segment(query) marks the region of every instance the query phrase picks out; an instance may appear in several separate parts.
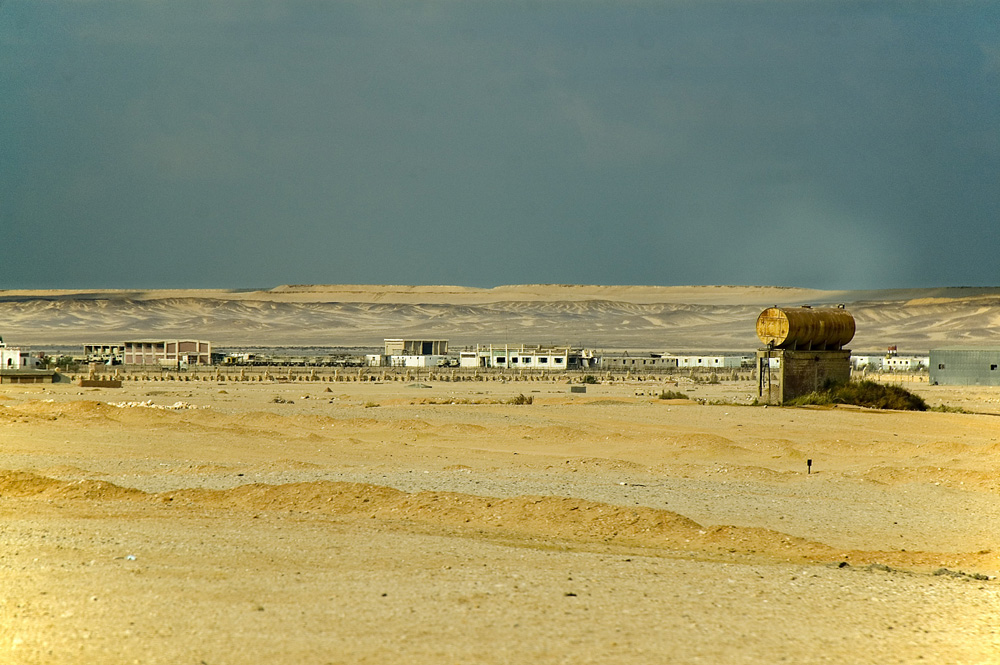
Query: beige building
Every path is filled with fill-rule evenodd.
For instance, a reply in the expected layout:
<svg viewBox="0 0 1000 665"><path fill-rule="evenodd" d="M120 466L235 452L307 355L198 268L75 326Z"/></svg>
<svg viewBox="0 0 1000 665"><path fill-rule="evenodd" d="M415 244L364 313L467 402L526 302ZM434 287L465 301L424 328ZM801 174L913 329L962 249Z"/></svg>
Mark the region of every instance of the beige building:
<svg viewBox="0 0 1000 665"><path fill-rule="evenodd" d="M203 340L145 340L143 341L130 341L114 344L89 344L84 346L84 354L89 362L120 363L128 365L147 365L166 366L189 365L211 365L211 343Z"/></svg>
<svg viewBox="0 0 1000 665"><path fill-rule="evenodd" d="M389 356L443 356L447 354L448 350L448 340L418 340L396 339L384 339L384 355Z"/></svg>

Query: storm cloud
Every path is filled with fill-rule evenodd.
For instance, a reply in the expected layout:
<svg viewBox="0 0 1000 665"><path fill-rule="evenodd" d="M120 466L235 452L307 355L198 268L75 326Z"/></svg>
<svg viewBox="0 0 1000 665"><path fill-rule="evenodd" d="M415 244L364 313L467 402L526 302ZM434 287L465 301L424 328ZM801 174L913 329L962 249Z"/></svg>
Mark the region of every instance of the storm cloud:
<svg viewBox="0 0 1000 665"><path fill-rule="evenodd" d="M289 283L507 284L518 283L688 284L774 284L836 289L996 284L1000 233L1000 7L996 2L883 2L783 0L625 1L230 1L6 0L0 14L0 288L111 287L258 287Z"/></svg>

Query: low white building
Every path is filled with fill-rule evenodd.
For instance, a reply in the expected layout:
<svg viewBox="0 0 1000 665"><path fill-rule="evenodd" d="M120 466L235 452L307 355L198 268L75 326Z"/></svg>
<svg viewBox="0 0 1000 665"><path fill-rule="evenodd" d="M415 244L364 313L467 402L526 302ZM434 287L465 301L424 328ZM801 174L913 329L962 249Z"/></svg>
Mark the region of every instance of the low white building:
<svg viewBox="0 0 1000 665"><path fill-rule="evenodd" d="M388 356L388 366L395 367L418 367L422 368L429 367L443 367L448 365L448 357L441 355L421 355L415 356L399 355Z"/></svg>
<svg viewBox="0 0 1000 665"><path fill-rule="evenodd" d="M883 358L882 367L882 371L914 371L927 368L929 365L929 356L901 356L896 355Z"/></svg>
<svg viewBox="0 0 1000 665"><path fill-rule="evenodd" d="M674 369L678 367L678 357L667 354L651 353L646 355L620 355L610 356L606 355L601 358L601 366L606 369L644 370L653 369Z"/></svg>
<svg viewBox="0 0 1000 665"><path fill-rule="evenodd" d="M748 363L751 367L754 362L752 358L735 355L693 355L691 356L677 356L677 368L701 368L724 369L738 369Z"/></svg>
<svg viewBox="0 0 1000 665"><path fill-rule="evenodd" d="M367 366L404 367L440 367L449 365L449 359L447 355L448 340L441 340L384 339L384 352L380 354L370 354L365 356Z"/></svg>
<svg viewBox="0 0 1000 665"><path fill-rule="evenodd" d="M915 371L929 368L929 356L902 356L892 353L876 355L851 355L852 368L856 370L882 371L887 372Z"/></svg>
<svg viewBox="0 0 1000 665"><path fill-rule="evenodd" d="M867 369L877 371L881 370L882 366L883 355L853 355L852 353L851 360L852 369L859 370L863 370Z"/></svg>
<svg viewBox="0 0 1000 665"><path fill-rule="evenodd" d="M44 364L41 358L31 356L29 350L25 348L7 346L0 338L0 369L7 370L42 369Z"/></svg>
<svg viewBox="0 0 1000 665"><path fill-rule="evenodd" d="M555 371L571 369L584 369L596 366L598 359L591 351L571 347L512 345L495 345L477 346L475 350L462 351L459 356L459 366L466 368L492 368L546 370Z"/></svg>

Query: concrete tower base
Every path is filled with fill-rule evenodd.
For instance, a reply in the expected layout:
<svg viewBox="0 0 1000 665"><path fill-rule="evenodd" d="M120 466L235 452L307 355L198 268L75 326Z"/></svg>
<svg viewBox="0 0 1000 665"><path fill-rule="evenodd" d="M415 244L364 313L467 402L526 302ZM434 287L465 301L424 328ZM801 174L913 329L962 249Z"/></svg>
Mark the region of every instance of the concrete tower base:
<svg viewBox="0 0 1000 665"><path fill-rule="evenodd" d="M758 374L758 400L768 404L780 405L801 396L824 389L831 384L848 382L851 376L850 350L832 350L759 349L756 353ZM772 367L773 359L777 359L777 367Z"/></svg>

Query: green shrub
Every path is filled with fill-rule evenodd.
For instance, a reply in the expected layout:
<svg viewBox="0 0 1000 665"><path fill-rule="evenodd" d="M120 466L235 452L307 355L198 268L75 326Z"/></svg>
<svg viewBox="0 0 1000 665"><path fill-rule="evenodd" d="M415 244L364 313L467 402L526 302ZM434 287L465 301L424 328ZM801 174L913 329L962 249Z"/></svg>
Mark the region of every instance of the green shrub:
<svg viewBox="0 0 1000 665"><path fill-rule="evenodd" d="M663 390L660 394L658 398L662 400L682 399L686 400L690 398L684 393L677 391L667 390Z"/></svg>
<svg viewBox="0 0 1000 665"><path fill-rule="evenodd" d="M520 394L510 399L507 403L509 404L518 405L529 405L533 403L533 396L525 396L524 394Z"/></svg>
<svg viewBox="0 0 1000 665"><path fill-rule="evenodd" d="M850 382L832 386L822 391L811 393L790 401L789 405L819 405L846 404L878 409L926 411L928 406L922 398L898 386L886 385L866 380L858 382Z"/></svg>
<svg viewBox="0 0 1000 665"><path fill-rule="evenodd" d="M594 376L589 374L582 377L582 384L595 384L599 383L598 379Z"/></svg>

